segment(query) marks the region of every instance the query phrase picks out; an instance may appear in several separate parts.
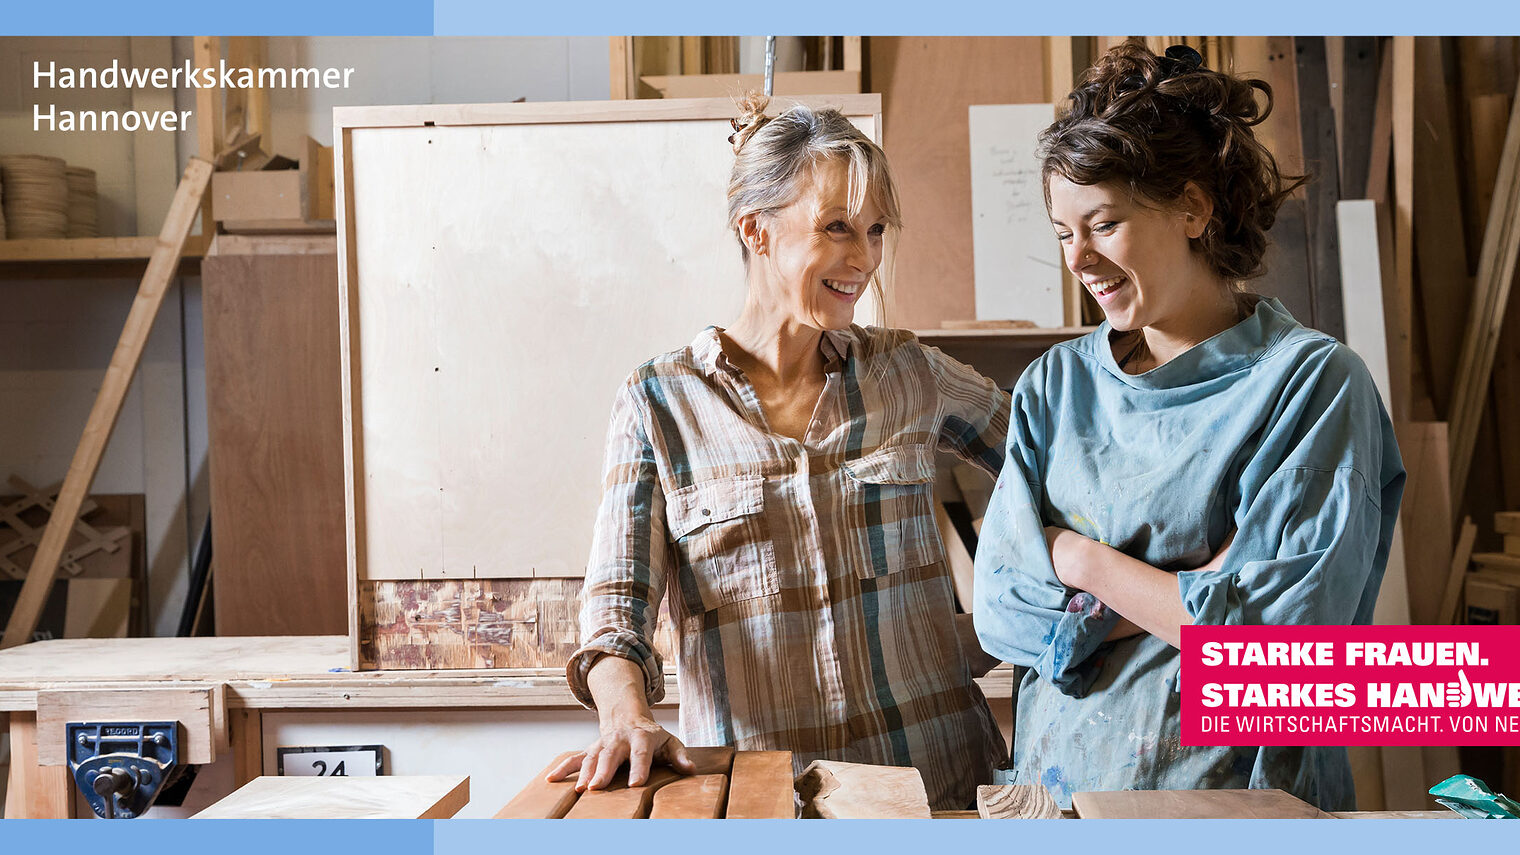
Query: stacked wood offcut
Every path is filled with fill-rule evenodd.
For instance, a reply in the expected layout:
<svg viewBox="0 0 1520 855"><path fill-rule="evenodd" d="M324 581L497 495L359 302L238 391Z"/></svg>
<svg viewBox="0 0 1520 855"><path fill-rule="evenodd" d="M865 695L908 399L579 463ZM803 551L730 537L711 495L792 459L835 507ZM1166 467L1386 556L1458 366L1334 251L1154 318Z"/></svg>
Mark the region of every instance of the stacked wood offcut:
<svg viewBox="0 0 1520 855"><path fill-rule="evenodd" d="M1496 514L1494 527L1496 534L1502 538L1503 551L1478 553L1471 556L1475 570L1468 574L1465 585L1466 601L1466 622L1470 624L1499 624L1512 625L1520 623L1520 512L1501 512Z"/></svg>
<svg viewBox="0 0 1520 855"><path fill-rule="evenodd" d="M68 230L68 186L65 174L65 161L59 158L41 155L10 155L0 157L0 176L4 192L3 204L7 238L64 238Z"/></svg>
<svg viewBox="0 0 1520 855"><path fill-rule="evenodd" d="M94 170L82 167L68 166L65 170L67 186L67 238L91 238L99 236L97 179Z"/></svg>

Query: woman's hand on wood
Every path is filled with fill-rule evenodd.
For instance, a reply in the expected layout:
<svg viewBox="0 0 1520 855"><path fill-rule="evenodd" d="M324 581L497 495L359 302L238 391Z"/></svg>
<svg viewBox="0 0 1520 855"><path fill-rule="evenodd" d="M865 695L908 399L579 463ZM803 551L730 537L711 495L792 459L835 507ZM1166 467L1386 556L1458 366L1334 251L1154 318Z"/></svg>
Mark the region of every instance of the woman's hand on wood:
<svg viewBox="0 0 1520 855"><path fill-rule="evenodd" d="M628 763L628 786L642 786L648 779L651 766L655 763L663 763L683 774L693 774L695 769L683 743L651 718L623 718L615 716L602 724L601 735L583 752L568 758L547 775L550 782L566 780L575 774L577 792L608 787L621 765Z"/></svg>

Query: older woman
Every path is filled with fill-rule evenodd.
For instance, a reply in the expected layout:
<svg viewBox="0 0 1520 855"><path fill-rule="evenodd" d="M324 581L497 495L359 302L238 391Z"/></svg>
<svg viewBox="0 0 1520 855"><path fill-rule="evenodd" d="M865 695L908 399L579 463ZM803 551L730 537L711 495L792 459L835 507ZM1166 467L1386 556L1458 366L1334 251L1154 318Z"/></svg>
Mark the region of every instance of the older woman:
<svg viewBox="0 0 1520 855"><path fill-rule="evenodd" d="M796 107L766 119L763 102L750 102L730 141L737 152L728 191L729 219L745 262L748 291L742 315L727 328L705 328L688 347L655 358L633 371L615 401L608 441L605 487L585 589L583 645L566 668L574 694L600 715L600 739L550 777L579 773L578 788L605 786L626 760L631 783L641 783L654 760L690 770L682 742L792 751L798 768L815 758L918 767L934 807L965 807L1006 754L1002 739L972 673L975 637L957 633L952 586L933 512L934 453L943 448L994 474L1001 468L1009 402L995 384L901 331L852 325L856 303L873 287L887 233L900 223L896 193L883 152L837 111ZM661 729L648 706L663 695L663 663L651 644L659 602L667 595L677 633L682 740Z"/></svg>
<svg viewBox="0 0 1520 855"><path fill-rule="evenodd" d="M1028 668L1016 699L1015 780L1047 785L1064 804L1076 790L1281 788L1330 810L1349 809L1355 798L1344 748L1183 747L1179 738L1179 627L1191 624L1340 624L1369 622L1386 562L1405 478L1390 423L1363 362L1334 338L1299 325L1278 301L1243 292L1239 283L1258 272L1275 211L1293 187L1250 131L1270 110L1270 87L1202 68L1196 51L1174 48L1162 57L1130 44L1110 52L1070 96L1070 109L1041 136L1049 215L1069 266L1101 305L1107 321L1092 335L1055 347L1030 366L1015 388L1007 460L988 511L976 560L975 623L986 650Z"/></svg>

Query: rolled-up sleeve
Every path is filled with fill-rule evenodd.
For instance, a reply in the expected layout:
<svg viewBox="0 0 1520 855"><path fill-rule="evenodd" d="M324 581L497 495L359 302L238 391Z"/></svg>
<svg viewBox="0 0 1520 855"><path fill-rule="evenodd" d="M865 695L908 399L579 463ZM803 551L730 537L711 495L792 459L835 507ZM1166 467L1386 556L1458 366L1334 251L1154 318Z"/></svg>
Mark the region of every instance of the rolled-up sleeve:
<svg viewBox="0 0 1520 855"><path fill-rule="evenodd" d="M1328 471L1296 467L1278 472L1239 521L1239 531L1221 568L1177 573L1182 601L1197 625L1280 625L1347 624L1365 621L1370 616L1388 554L1392 524L1385 525L1377 491L1371 490L1362 474L1351 467Z"/></svg>
<svg viewBox="0 0 1520 855"><path fill-rule="evenodd" d="M1097 677L1097 668L1092 658L1120 618L1088 592L1073 592L1057 579L1044 538L1045 521L1041 506L1040 455L1047 439L1043 363L1036 361L1019 381L1011 399L1006 459L992 494L975 557L973 622L984 650L1010 663L1030 667L1068 695L1084 695Z"/></svg>
<svg viewBox="0 0 1520 855"><path fill-rule="evenodd" d="M956 455L996 477L1002 468L1009 427L1010 395L990 379L932 347L925 346L924 351L936 384L942 412L938 441L939 447Z"/></svg>
<svg viewBox="0 0 1520 855"><path fill-rule="evenodd" d="M663 663L652 642L660 603L666 589L668 560L664 498L657 470L657 458L646 429L635 385L624 386L614 405L607 440L603 497L597 515L591 555L587 568L580 619L582 645L567 663L566 676L573 694L585 707L595 708L586 680L591 667L601 655L614 655L638 664L645 675L645 693L651 704L664 698Z"/></svg>

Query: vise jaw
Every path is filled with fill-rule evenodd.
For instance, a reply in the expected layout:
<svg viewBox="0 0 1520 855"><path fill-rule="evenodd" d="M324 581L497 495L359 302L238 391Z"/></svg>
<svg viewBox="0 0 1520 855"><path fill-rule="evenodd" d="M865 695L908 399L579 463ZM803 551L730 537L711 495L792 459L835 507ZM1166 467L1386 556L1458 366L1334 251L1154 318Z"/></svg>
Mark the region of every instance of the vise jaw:
<svg viewBox="0 0 1520 855"><path fill-rule="evenodd" d="M69 765L74 781L97 816L108 819L139 817L150 807L161 792L180 773L178 721L161 722L69 722L66 726Z"/></svg>

